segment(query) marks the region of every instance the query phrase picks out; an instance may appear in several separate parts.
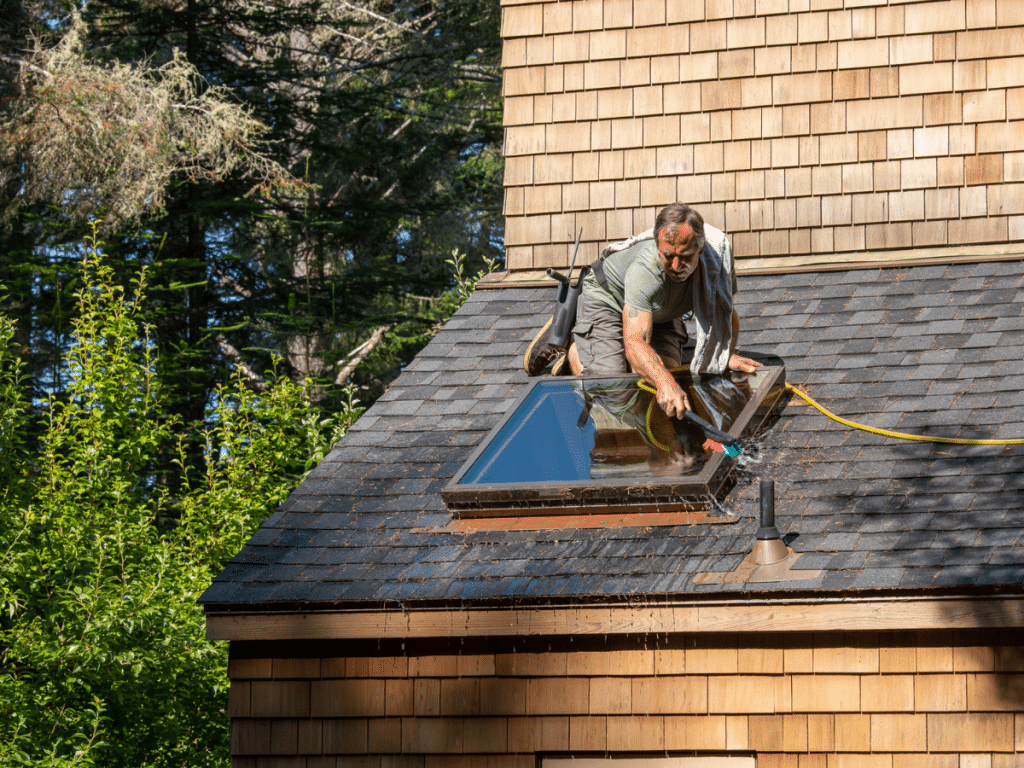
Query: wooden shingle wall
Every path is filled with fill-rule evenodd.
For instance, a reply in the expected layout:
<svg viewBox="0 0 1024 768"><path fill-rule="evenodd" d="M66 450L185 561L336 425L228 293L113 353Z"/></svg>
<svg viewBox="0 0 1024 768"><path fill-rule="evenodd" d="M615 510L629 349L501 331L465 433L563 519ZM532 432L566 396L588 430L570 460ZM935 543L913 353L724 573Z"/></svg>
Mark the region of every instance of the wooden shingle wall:
<svg viewBox="0 0 1024 768"><path fill-rule="evenodd" d="M537 754L716 752L756 755L758 768L1009 768L1024 765L1024 647L1006 644L1008 636L927 632L800 635L663 636L629 640L546 639L532 645L498 641L462 646L457 639L443 649L416 642L350 657L233 658L230 667L233 765L238 768L438 768L443 767L534 768Z"/></svg>
<svg viewBox="0 0 1024 768"><path fill-rule="evenodd" d="M566 265L578 227L584 230L581 261L595 258L602 244L650 227L657 209L676 200L690 203L731 236L737 257L762 266L785 257L806 262L832 254L1024 241L1024 4L1021 0L659 0L503 0L507 265L512 271Z"/></svg>

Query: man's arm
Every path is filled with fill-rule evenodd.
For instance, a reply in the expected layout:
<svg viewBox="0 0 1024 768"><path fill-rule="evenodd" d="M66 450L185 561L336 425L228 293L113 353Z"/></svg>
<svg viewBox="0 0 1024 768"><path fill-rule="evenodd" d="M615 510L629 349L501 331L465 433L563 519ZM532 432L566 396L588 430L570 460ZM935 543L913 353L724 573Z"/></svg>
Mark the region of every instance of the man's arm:
<svg viewBox="0 0 1024 768"><path fill-rule="evenodd" d="M651 345L653 326L653 315L626 305L623 309L623 331L625 355L633 371L639 374L656 387L658 403L669 417L681 416L684 410L689 409L689 404L686 396Z"/></svg>

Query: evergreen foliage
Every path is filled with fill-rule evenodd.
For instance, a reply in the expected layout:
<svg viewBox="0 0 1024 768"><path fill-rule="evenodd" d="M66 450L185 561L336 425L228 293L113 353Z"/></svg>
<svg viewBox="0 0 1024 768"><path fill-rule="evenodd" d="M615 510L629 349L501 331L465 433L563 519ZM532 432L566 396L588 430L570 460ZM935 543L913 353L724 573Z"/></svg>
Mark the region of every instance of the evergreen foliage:
<svg viewBox="0 0 1024 768"><path fill-rule="evenodd" d="M103 0L77 5L58 0L0 0L0 211L0 452L0 765L83 766L228 765L226 647L206 643L196 597L359 412L355 399L370 403L462 302L485 265L493 270L502 253L498 4L482 0L394 5L382 0L244 0L228 3ZM81 244L92 222L108 243Z"/></svg>
<svg viewBox="0 0 1024 768"><path fill-rule="evenodd" d="M202 612L194 600L307 469L312 467L359 413L354 402L328 420L311 406L300 384L272 375L269 391L255 394L238 375L217 391L204 444L202 472L184 472L174 495L161 474L168 455L181 464L180 423L168 416L153 343L140 319L146 298L146 275L141 273L127 291L95 248L88 248L66 363L66 391L46 401L38 448L19 440L29 416L12 320L0 314L0 472L4 472L0 513L0 764L14 766L189 766L229 764L226 707L226 646L205 642Z"/></svg>
<svg viewBox="0 0 1024 768"><path fill-rule="evenodd" d="M0 167L20 182L19 194L7 198L7 216L13 215L27 199L48 202L56 219L73 221L96 216L105 230L138 221L145 213L162 212L173 181L212 181L236 173L252 178L252 187L302 188L285 170L263 153L259 137L267 130L231 99L226 87L204 87L198 71L177 51L160 67L135 67L120 63L108 67L90 61L85 55L87 27L75 11L68 32L53 48L38 51L19 79L15 104L0 127L7 140L0 146Z"/></svg>
<svg viewBox="0 0 1024 768"><path fill-rule="evenodd" d="M62 1L0 0L0 145L0 206L21 212L0 235L0 281L10 288L4 308L14 318L32 402L44 399L62 366L73 303L68 299L81 268L80 240L86 218L107 223L107 259L121 285L127 286L141 267L149 269L150 285L144 307L170 413L200 429L226 368L243 370L251 387L262 388L261 374L278 355L282 375L314 381L314 400L326 411L345 407L344 384L358 386L361 400L370 403L413 356L435 321L434 305L452 286L445 255L458 248L472 272L502 255L502 189L499 6L483 0L395 5L384 0L249 0L228 3L98 0L82 6L80 27ZM198 469L202 444L189 446L189 471ZM68 111L81 131L58 131ZM349 365L368 341L376 350Z"/></svg>

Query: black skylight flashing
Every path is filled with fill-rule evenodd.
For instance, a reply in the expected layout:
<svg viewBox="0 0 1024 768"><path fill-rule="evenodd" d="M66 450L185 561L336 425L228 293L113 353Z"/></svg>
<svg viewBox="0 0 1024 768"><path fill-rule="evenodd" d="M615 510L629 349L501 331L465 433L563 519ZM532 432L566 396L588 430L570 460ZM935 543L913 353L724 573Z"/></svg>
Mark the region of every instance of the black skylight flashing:
<svg viewBox="0 0 1024 768"><path fill-rule="evenodd" d="M486 463L494 460L494 454L512 444L522 428L522 415L537 412L547 393L563 395L574 390L577 398L574 411L560 413L561 421L568 417L581 431L588 416L583 388L621 385L626 380L635 386L637 379L619 377L559 378L536 379L440 493L446 504L458 518L696 511L707 511L721 491L736 461L716 451L703 454L692 473L657 475L631 468L644 463L638 456L646 448L638 444L625 450L638 453L620 469L610 468L617 477L540 479L536 473L516 479L503 478L500 472L488 474ZM765 423L779 402L784 389L785 373L783 366L766 366L757 377L745 405L723 430L742 441L756 433ZM643 410L652 395L641 393ZM681 383L689 380L689 374L679 374ZM567 403L564 396L561 404L564 412Z"/></svg>

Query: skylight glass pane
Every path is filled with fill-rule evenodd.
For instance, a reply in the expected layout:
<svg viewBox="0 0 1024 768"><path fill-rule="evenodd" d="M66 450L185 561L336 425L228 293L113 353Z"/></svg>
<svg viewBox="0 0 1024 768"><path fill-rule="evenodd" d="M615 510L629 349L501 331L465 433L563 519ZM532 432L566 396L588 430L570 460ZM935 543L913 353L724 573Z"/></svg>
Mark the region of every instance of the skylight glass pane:
<svg viewBox="0 0 1024 768"><path fill-rule="evenodd" d="M645 511L701 510L722 487L735 460L721 453L722 447L709 444L704 430L688 421L667 418L651 393L634 377L538 378L442 492L443 499L459 517L549 515L561 509L567 514L592 514L634 510L643 505ZM755 374L733 373L693 378L688 372L677 373L677 381L685 389L694 412L714 428L738 440L758 429L778 402L785 382L782 366L764 366Z"/></svg>
<svg viewBox="0 0 1024 768"><path fill-rule="evenodd" d="M667 418L654 400L654 395L640 388L636 377L608 379L552 379L539 382L460 480L460 484L493 483L565 482L620 478L657 478L692 475L702 470L708 457L703 431L687 422ZM695 381L687 374L680 374L679 379L696 413L717 428L728 433L763 379L763 374L702 377Z"/></svg>

